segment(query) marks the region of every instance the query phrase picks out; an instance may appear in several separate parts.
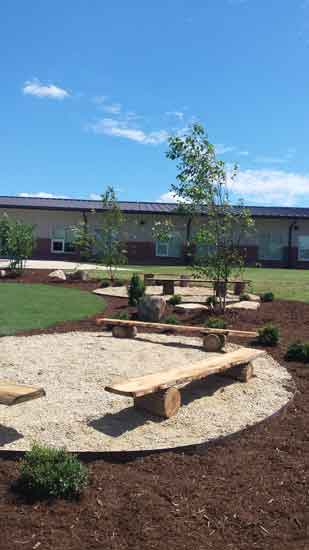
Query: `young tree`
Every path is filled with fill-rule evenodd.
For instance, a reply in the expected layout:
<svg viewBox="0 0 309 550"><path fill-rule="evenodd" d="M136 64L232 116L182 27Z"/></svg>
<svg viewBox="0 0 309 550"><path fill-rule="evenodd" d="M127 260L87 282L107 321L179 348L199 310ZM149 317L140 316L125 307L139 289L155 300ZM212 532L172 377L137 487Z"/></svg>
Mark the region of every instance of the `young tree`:
<svg viewBox="0 0 309 550"><path fill-rule="evenodd" d="M35 229L34 225L25 223L11 218L5 213L0 220L0 254L8 258L10 271L20 274L25 268L25 262L31 256L36 245L36 239L34 233Z"/></svg>
<svg viewBox="0 0 309 550"><path fill-rule="evenodd" d="M102 213L101 223L96 236L96 245L99 261L108 268L110 278L114 281L114 272L117 266L123 265L127 263L127 252L124 244L121 238L121 232L125 219L117 203L116 196L113 188L109 186L102 196L103 215Z"/></svg>
<svg viewBox="0 0 309 550"><path fill-rule="evenodd" d="M211 277L215 282L214 288L217 290L219 311L225 311L227 284L232 274L239 274L244 264L244 253L240 246L243 237L253 230L254 224L249 211L240 203L236 206L231 205L228 184L228 180L233 181L237 174L237 167L235 166L232 174L228 176L224 161L217 159L214 146L210 143L203 126L194 123L189 134L182 136L170 136L169 141L169 149L167 153L167 158L177 161L178 174L176 183L172 186L172 190L179 199L179 208L189 216L191 220L201 213L205 215L205 223L196 231L195 242L203 251L198 254L193 267L195 275Z"/></svg>
<svg viewBox="0 0 309 550"><path fill-rule="evenodd" d="M93 258L96 239L94 234L91 230L89 226L87 218L85 216L82 222L71 228L73 232L74 237L73 244L74 248L79 252L81 261L86 262Z"/></svg>

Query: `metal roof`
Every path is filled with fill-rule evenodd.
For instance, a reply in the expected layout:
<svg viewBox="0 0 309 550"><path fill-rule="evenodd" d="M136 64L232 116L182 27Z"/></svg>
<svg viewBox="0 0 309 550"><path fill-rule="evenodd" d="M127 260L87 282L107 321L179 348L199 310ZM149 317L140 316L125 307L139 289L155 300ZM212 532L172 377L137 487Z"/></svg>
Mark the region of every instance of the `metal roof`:
<svg viewBox="0 0 309 550"><path fill-rule="evenodd" d="M23 197L0 196L0 208L8 209L12 208L23 209L55 210L70 211L102 211L102 202L98 200L69 199L57 198ZM309 218L309 208L265 206L246 206L250 211L253 217L274 218L285 218L302 219ZM125 213L138 213L145 214L149 213L158 214L171 214L177 210L177 204L173 203L147 202L131 202L119 201L118 204L121 210Z"/></svg>

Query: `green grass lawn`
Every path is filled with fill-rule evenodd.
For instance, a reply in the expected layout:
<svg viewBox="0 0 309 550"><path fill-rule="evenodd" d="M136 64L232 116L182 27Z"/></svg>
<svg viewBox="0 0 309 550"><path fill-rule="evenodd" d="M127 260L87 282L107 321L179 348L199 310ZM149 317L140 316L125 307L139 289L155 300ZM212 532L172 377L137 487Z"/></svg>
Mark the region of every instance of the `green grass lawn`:
<svg viewBox="0 0 309 550"><path fill-rule="evenodd" d="M11 335L17 332L32 329L36 329L45 328L61 321L76 320L91 316L103 310L104 305L101 298L92 294L74 289L66 288L58 286L38 285L11 283L2 283L0 286L0 335Z"/></svg>
<svg viewBox="0 0 309 550"><path fill-rule="evenodd" d="M304 301L309 303L309 270L280 269L262 268L246 268L244 274L244 278L252 281L252 291L259 294L266 291L270 291L274 292L276 298L280 299ZM191 273L187 266L155 266L128 266L128 269L136 270L142 274L148 273L174 275L187 274ZM117 271L117 277L127 279L131 277L133 271ZM101 271L99 276L106 277L106 271ZM98 272L92 272L93 275Z"/></svg>

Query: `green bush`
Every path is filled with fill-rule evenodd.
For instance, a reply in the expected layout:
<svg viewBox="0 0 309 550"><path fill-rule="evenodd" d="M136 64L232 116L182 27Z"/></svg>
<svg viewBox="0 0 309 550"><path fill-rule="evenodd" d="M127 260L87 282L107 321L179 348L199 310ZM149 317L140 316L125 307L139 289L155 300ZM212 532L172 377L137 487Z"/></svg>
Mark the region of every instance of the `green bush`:
<svg viewBox="0 0 309 550"><path fill-rule="evenodd" d="M208 328L225 329L227 326L227 324L225 320L220 318L212 317L211 317L205 323Z"/></svg>
<svg viewBox="0 0 309 550"><path fill-rule="evenodd" d="M303 343L299 342L295 342L295 343L290 344L286 353L285 358L288 361L293 361L305 363L309 363L309 342Z"/></svg>
<svg viewBox="0 0 309 550"><path fill-rule="evenodd" d="M260 296L262 302L270 302L274 301L274 296L273 292L269 291L262 294Z"/></svg>
<svg viewBox="0 0 309 550"><path fill-rule="evenodd" d="M128 297L129 305L132 306L137 306L140 300L145 294L145 285L144 283L138 274L133 274L128 289Z"/></svg>
<svg viewBox="0 0 309 550"><path fill-rule="evenodd" d="M102 288L106 288L110 286L111 284L111 283L110 279L106 278L103 278L101 281L100 287Z"/></svg>
<svg viewBox="0 0 309 550"><path fill-rule="evenodd" d="M55 497L70 499L78 497L82 492L86 486L88 477L86 467L82 465L78 459L68 453L63 449L51 448L34 444L30 451L26 452L20 467L20 477L18 483L19 490L24 494L34 499L57 498Z"/></svg>
<svg viewBox="0 0 309 550"><path fill-rule="evenodd" d="M258 335L257 340L258 344L268 346L275 346L278 344L279 340L279 328L272 324L271 323L267 324L258 330Z"/></svg>
<svg viewBox="0 0 309 550"><path fill-rule="evenodd" d="M179 324L179 322L177 318L173 315L169 315L171 316L167 316L163 321L163 323L168 324L175 325Z"/></svg>
<svg viewBox="0 0 309 550"><path fill-rule="evenodd" d="M172 305L177 305L181 303L182 301L182 297L179 295L174 295L167 301Z"/></svg>
<svg viewBox="0 0 309 550"><path fill-rule="evenodd" d="M239 297L240 301L250 301L250 295L246 293L241 293Z"/></svg>
<svg viewBox="0 0 309 550"><path fill-rule="evenodd" d="M129 315L127 311L121 311L113 314L112 317L114 319L125 320L129 320Z"/></svg>

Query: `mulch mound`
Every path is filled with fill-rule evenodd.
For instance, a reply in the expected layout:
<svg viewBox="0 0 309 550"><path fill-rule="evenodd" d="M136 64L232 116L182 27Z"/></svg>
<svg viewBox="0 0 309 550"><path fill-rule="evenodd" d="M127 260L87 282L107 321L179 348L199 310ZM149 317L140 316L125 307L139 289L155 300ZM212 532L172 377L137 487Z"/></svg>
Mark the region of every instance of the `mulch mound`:
<svg viewBox="0 0 309 550"><path fill-rule="evenodd" d="M0 461L0 548L4 550L14 549L97 550L209 549L220 550L309 550L309 413L308 409L309 367L294 363L286 363L287 367L293 375L297 391L294 399L282 413L234 437L206 447L202 446L183 452L170 452L137 457L111 457L103 459L89 459L90 486L80 501L71 503L62 501L35 503L26 502L12 492L11 486L18 474L18 462L4 456ZM267 349L282 365L287 344L297 339L309 340L309 304L276 301L262 306L258 312L229 312L227 318L230 327L250 330L271 321L279 325L282 337L280 347ZM41 332L72 330L99 330L91 319L77 323L66 323ZM107 306L104 315L125 307L124 300L106 299ZM90 290L83 282L79 287Z"/></svg>

